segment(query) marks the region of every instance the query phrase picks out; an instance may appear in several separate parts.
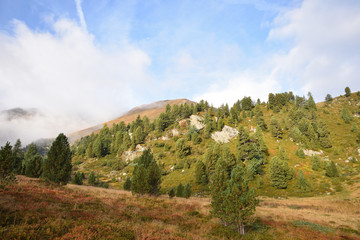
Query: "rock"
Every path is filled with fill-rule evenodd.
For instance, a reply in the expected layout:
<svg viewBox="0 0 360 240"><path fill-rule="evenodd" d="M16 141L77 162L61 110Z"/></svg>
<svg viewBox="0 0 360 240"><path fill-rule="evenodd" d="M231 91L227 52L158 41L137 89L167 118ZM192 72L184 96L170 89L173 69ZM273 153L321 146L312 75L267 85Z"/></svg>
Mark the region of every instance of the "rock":
<svg viewBox="0 0 360 240"><path fill-rule="evenodd" d="M135 147L135 151L133 151L129 150L124 152L125 158L125 159L127 162L132 161L137 157L139 157L146 148L140 145L138 145Z"/></svg>
<svg viewBox="0 0 360 240"><path fill-rule="evenodd" d="M170 140L171 139L167 136L163 136L159 139L166 141Z"/></svg>
<svg viewBox="0 0 360 240"><path fill-rule="evenodd" d="M172 129L171 132L172 136L178 136L180 134L178 130L179 129Z"/></svg>
<svg viewBox="0 0 360 240"><path fill-rule="evenodd" d="M256 128L253 126L250 127L250 132L254 132L255 133L256 132Z"/></svg>
<svg viewBox="0 0 360 240"><path fill-rule="evenodd" d="M197 115L191 115L190 118L190 125L195 127L198 130L200 130L204 128L205 126L206 125L202 122L203 120L203 118Z"/></svg>
<svg viewBox="0 0 360 240"><path fill-rule="evenodd" d="M213 133L212 132L211 138L215 140L216 142L221 143L228 143L230 140L238 135L238 130L234 128L230 127L226 125L225 125L222 130L223 131L217 131Z"/></svg>
<svg viewBox="0 0 360 240"><path fill-rule="evenodd" d="M322 155L324 153L320 150L321 151L307 150L305 149L303 150L305 155L308 156L318 155Z"/></svg>
<svg viewBox="0 0 360 240"><path fill-rule="evenodd" d="M179 123L180 127L187 127L187 122L184 118L183 120L180 120Z"/></svg>

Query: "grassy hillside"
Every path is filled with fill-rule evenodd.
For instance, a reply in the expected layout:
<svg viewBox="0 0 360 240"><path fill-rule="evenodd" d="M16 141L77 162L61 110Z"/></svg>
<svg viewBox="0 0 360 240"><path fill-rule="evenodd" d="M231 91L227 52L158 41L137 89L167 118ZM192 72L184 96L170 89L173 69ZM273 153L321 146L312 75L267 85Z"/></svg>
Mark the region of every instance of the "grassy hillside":
<svg viewBox="0 0 360 240"><path fill-rule="evenodd" d="M210 200L206 198L193 198L188 199L178 198L170 199L166 196L152 197L148 196L136 197L126 191L74 185L70 184L65 187L58 187L44 183L39 180L18 176L18 183L0 190L0 239L7 239L360 239L359 227L360 223L359 201L353 201L360 196L360 184L356 183L350 196L332 196L304 199L291 198L287 199L280 199L262 198L256 214L257 220L252 226L246 229L247 234L242 237L232 230L223 226L209 214L210 206Z"/></svg>
<svg viewBox="0 0 360 240"><path fill-rule="evenodd" d="M273 109L264 103L258 104L268 129L262 134L268 150L268 154L264 160L265 164L261 168L263 173L255 175L250 184L256 188L258 195L274 197L333 195L337 192L342 192L349 186L358 181L354 176L360 171L359 156L359 147L358 138L360 125L359 114L360 98L358 93L353 93L350 97L340 96L328 102L317 103L316 110L306 110L306 98L304 107L296 107L296 102L287 102L279 109ZM191 154L182 158L176 154L176 141L180 138L186 138L190 128L189 123L181 122L181 116L160 132L156 127L156 118L149 129L146 137L140 145L151 149L156 159L162 167L163 174L162 181L162 192L166 193L170 188L175 187L180 183L192 185L193 193L207 195L206 186L200 186L195 183L195 163L199 159L206 163L206 149L215 142L212 138L205 138L205 128L198 131L201 142L197 143L188 139L186 143L191 149ZM121 189L126 177L131 176L134 165L133 160L127 160L126 153L136 146L133 142L129 149L114 153L110 152L103 157L99 156L92 157L86 156L85 151L81 154L76 154L73 160L74 172L81 171L86 175L91 171L95 171L102 181L109 183L111 187ZM325 126L331 146L324 148L318 143L310 142L305 133L302 141L296 143L292 137L291 115L294 109L300 109L307 116L306 121L317 124L316 126ZM248 110L242 109L238 115L239 120L234 122L230 116L220 112L226 112L226 106L216 109L210 107L202 109L197 105L192 107L193 113L204 118L207 112L212 122L216 124L220 116L224 124L236 128L243 126L250 131L250 138L255 134L249 130L256 128L257 122L253 107ZM278 189L271 186L270 171L270 164L272 157L280 155L281 148L288 164L294 175L292 179L288 181L286 189ZM307 150L312 150L318 153L322 166L318 171L312 170L312 156L299 157L295 152L300 149ZM277 119L283 132L282 138L275 138L269 128L272 116ZM326 177L324 166L331 161L335 162L340 177ZM306 191L299 189L298 185L300 169L304 174L305 178L310 187ZM235 137L227 144L233 154L237 156L237 150L238 139ZM341 109L348 109L351 119L350 123L346 123L341 117ZM112 136L111 145L115 142L115 132L110 128L109 132ZM75 144L74 151L78 150L85 141ZM130 124L124 130L135 133ZM178 132L178 136L173 136L174 129ZM137 110L135 114L144 116ZM94 135L93 141L98 136ZM213 126L212 132L216 131Z"/></svg>

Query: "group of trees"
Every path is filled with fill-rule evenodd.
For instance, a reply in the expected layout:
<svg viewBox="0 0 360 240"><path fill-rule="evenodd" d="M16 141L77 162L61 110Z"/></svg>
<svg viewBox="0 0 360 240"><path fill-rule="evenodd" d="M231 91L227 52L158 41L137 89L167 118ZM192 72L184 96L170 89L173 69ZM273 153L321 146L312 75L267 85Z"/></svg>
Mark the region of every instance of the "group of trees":
<svg viewBox="0 0 360 240"><path fill-rule="evenodd" d="M71 153L69 144L67 138L64 134L59 134L59 135L52 144L46 158L43 158L38 152L35 144L30 144L27 149L26 154L22 149L20 140L17 141L13 148L8 141L0 150L0 163L1 185L5 184L14 179L14 174L24 174L29 177L41 177L49 181L60 184L66 184L70 179L72 167L71 160Z"/></svg>

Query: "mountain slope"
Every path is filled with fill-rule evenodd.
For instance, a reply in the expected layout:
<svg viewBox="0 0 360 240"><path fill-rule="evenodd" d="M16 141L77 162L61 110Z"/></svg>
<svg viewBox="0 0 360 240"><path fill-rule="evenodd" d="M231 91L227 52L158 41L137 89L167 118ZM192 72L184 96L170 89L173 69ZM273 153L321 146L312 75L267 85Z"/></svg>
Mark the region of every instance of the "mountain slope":
<svg viewBox="0 0 360 240"><path fill-rule="evenodd" d="M101 124L72 133L68 135L70 142L74 142L82 137L89 135L94 132L98 132L103 126L105 124L110 128L113 124L117 124L123 121L126 124L131 123L133 120L134 122L139 114L142 119L145 115L151 120L153 120L160 115L160 113L165 111L165 108L168 103L171 106L176 105L187 103L187 104L196 103L186 99L176 99L174 100L165 100L139 106L132 109L125 114L117 118Z"/></svg>

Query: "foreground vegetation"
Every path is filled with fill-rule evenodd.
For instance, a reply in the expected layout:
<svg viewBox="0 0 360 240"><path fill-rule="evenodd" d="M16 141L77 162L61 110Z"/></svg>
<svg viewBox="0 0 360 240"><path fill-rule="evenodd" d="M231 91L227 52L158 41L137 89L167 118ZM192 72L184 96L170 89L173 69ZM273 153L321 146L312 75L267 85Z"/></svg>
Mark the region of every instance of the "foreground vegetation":
<svg viewBox="0 0 360 240"><path fill-rule="evenodd" d="M18 183L0 190L0 239L7 239L325 239L360 239L360 220L359 183L354 188L354 193L359 195L317 198L307 200L294 198L290 199L278 199L262 198L256 214L257 218L255 222L247 228L247 234L242 236L232 229L224 227L219 220L210 215L210 200L205 198L174 198L170 199L166 196L153 197L149 196L137 197L126 191L68 184L65 188L47 184L39 180L18 176Z"/></svg>

